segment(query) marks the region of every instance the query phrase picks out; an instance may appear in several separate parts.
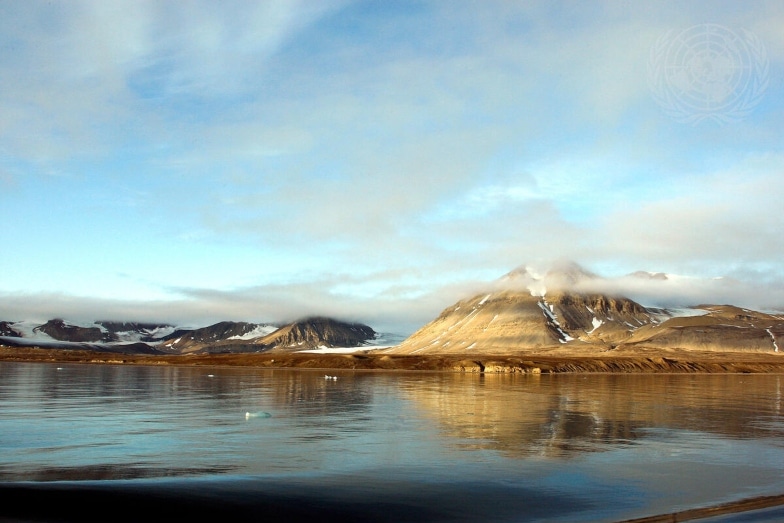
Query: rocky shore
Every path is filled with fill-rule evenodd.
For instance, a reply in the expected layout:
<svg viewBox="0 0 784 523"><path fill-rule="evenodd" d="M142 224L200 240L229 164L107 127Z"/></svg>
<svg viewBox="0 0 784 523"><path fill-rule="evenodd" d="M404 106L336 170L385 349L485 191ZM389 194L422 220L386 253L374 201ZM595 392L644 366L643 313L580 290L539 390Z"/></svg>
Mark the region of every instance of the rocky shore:
<svg viewBox="0 0 784 523"><path fill-rule="evenodd" d="M59 363L155 365L232 366L277 368L407 371L438 371L445 372L541 374L562 373L784 373L784 355L777 353L746 352L730 353L682 351L649 351L636 354L606 352L595 354L577 354L546 352L539 354L509 355L474 354L470 355L438 354L419 355L403 354L389 354L379 350L344 354L288 353L251 353L156 355L106 353L84 350L59 350L39 348L0 347L0 361Z"/></svg>

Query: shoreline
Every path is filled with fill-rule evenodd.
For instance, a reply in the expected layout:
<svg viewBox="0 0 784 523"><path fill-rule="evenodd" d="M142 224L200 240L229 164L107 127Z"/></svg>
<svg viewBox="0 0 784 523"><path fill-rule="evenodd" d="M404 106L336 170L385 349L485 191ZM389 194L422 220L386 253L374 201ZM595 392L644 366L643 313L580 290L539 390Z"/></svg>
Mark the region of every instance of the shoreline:
<svg viewBox="0 0 784 523"><path fill-rule="evenodd" d="M604 373L784 373L784 355L765 353L730 353L646 350L637 354L619 353L572 354L551 352L507 354L431 354L425 355L395 354L372 350L349 353L294 353L278 352L165 355L127 354L81 350L0 346L0 362L24 362L136 365L206 366L239 366L255 368L408 371L519 374Z"/></svg>

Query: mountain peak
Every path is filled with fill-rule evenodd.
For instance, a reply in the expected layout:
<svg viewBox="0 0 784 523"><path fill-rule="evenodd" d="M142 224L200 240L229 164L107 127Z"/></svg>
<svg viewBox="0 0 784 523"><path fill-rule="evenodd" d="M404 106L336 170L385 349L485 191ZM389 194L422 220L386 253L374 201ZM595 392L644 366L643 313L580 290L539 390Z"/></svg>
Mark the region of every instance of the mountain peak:
<svg viewBox="0 0 784 523"><path fill-rule="evenodd" d="M629 277L637 278L645 280L669 280L668 276L664 273L659 272L655 273L640 270L628 274Z"/></svg>
<svg viewBox="0 0 784 523"><path fill-rule="evenodd" d="M572 288L583 281L597 279L597 275L585 269L574 261L561 261L552 265L545 276L545 281L548 286L562 290L568 290Z"/></svg>
<svg viewBox="0 0 784 523"><path fill-rule="evenodd" d="M533 296L544 296L549 290L566 291L571 290L585 281L599 279L597 275L587 270L577 263L569 260L560 260L550 264L544 268L538 268L532 265L522 265L502 276L499 281L504 287L523 287L528 289Z"/></svg>

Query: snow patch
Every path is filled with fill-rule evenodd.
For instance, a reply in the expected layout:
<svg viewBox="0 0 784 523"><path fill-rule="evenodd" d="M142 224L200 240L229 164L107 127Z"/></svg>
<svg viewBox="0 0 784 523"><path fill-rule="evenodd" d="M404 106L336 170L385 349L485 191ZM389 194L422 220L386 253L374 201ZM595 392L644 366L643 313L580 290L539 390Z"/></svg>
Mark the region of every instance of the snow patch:
<svg viewBox="0 0 784 523"><path fill-rule="evenodd" d="M245 334L232 336L226 339L233 340L248 340L265 336L279 329L275 326L267 325L258 325L253 329Z"/></svg>
<svg viewBox="0 0 784 523"><path fill-rule="evenodd" d="M497 319L499 315L497 314L496 314L487 325L484 329L484 332L486 332L490 325Z"/></svg>
<svg viewBox="0 0 784 523"><path fill-rule="evenodd" d="M557 323L556 318L552 310L549 305L546 301L542 300L542 301L537 302L538 305L548 319L552 321Z"/></svg>
<svg viewBox="0 0 784 523"><path fill-rule="evenodd" d="M704 309L688 308L669 308L663 309L662 313L657 314L664 319L671 317L692 317L708 315L709 311Z"/></svg>
<svg viewBox="0 0 784 523"><path fill-rule="evenodd" d="M603 321L595 317L592 320L592 324L593 328L589 331L587 331L587 335L592 333L602 325L603 325Z"/></svg>
<svg viewBox="0 0 784 523"><path fill-rule="evenodd" d="M30 321L23 321L10 324L13 329L21 334L23 339L29 339L37 341L58 341L47 334L35 329L43 324Z"/></svg>
<svg viewBox="0 0 784 523"><path fill-rule="evenodd" d="M575 339L572 337L563 330L554 312L553 306L549 304L546 301L542 300L537 302L540 308L543 312L545 316L555 328L560 336L559 341L562 343L566 343Z"/></svg>
<svg viewBox="0 0 784 523"><path fill-rule="evenodd" d="M767 332L770 336L771 337L774 349L774 352L779 352L779 348L776 341L775 337L771 330L769 328L765 330L767 331Z"/></svg>

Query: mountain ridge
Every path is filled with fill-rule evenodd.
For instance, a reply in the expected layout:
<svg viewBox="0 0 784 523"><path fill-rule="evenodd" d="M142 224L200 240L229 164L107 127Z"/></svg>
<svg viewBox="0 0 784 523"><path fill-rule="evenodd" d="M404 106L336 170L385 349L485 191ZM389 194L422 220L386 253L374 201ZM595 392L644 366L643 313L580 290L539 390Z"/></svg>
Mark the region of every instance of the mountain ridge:
<svg viewBox="0 0 784 523"><path fill-rule="evenodd" d="M364 324L346 322L326 317L309 317L280 325L258 323L223 321L204 327L185 329L166 324L111 321L99 321L92 324L75 324L59 318L40 323L0 321L0 344L15 346L36 346L65 349L80 349L124 353L173 354L193 354L217 352L251 352L299 350L321 347L358 347L373 342L379 335L370 327Z"/></svg>
<svg viewBox="0 0 784 523"><path fill-rule="evenodd" d="M646 305L623 294L617 280L605 279L573 262L562 261L542 270L523 264L487 284L484 291L458 300L409 336L388 346L372 343L381 336L368 325L315 316L283 324L223 321L204 327L183 329L171 324L107 321L79 324L56 318L42 324L0 321L0 344L19 346L39 345L54 348L81 348L130 353L134 351L168 355L234 352L313 352L337 348L356 351L371 350L392 354L529 354L533 353L626 354L655 351L778 352L784 347L784 314L763 312L728 304L667 307ZM658 272L636 271L623 277L648 285L677 286L682 278Z"/></svg>

